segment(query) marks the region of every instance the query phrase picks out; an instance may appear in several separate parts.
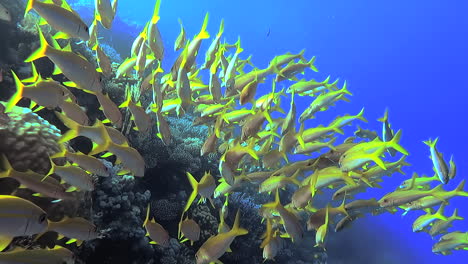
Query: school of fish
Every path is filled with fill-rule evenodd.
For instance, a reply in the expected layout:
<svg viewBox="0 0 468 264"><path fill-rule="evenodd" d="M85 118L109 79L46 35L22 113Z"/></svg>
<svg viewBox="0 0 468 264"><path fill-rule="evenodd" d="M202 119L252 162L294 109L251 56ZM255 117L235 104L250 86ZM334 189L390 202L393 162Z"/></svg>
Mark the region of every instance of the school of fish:
<svg viewBox="0 0 468 264"><path fill-rule="evenodd" d="M117 0L95 0L95 18L91 25L87 25L65 0L29 0L24 15L35 12L42 18L36 27L41 46L24 61L31 66L31 76L21 79L12 71L17 90L3 108L6 114L25 97L32 110L57 109L56 116L70 129L59 139L62 144L81 135L93 141L93 148L87 155L63 146L63 150L50 157L51 169L45 176L32 171L16 171L5 156L0 157L1 167L0 177L12 178L41 197L51 198L56 202L74 198L74 192L92 192L94 188L93 175L107 177L110 173L97 157L115 156L122 169L119 173L141 177L145 176L145 161L137 150L131 146L122 132L129 125L143 135L148 136L153 125L158 131L156 135L166 145L171 144L171 130L166 117L190 114L196 116L194 124L208 127L209 133L200 151L201 156L219 152L219 171L206 172L199 180L189 172L185 174L193 190L181 215L178 234L171 234L151 217L149 205L143 225L152 244L167 247L172 236L193 243L200 239L200 227L189 215L194 203L222 199L218 232L203 243L194 256L197 264L220 263L219 258L231 250L230 245L237 236L247 235L249 231L241 227L240 211L236 212L235 223L230 227L225 223L230 193L241 192L246 185L258 186L258 192L271 197L271 202L262 205L259 211L267 228L261 244L264 259L274 259L287 240L301 244L306 230L315 231L315 246L325 248L327 238L361 217L385 213L425 211L413 222L413 232L426 232L433 237L442 235L432 248L434 253L447 255L454 250L468 250L468 232L448 230L456 220L463 220L456 208L450 217L444 210L450 199L457 196L467 197L463 179L454 190L446 190L443 185L455 180L456 167L453 157L448 162L436 148L437 139L426 141L433 165L434 177L420 176L416 173L391 192L378 199L355 200L353 195L364 192L371 193L373 188L380 188L385 176L401 173L404 166L409 166L405 159L409 154L399 143L403 132L391 129L387 110L380 120L383 130L379 133L357 127L354 135L339 143L338 138L344 134L344 128L356 122L366 122L363 109L355 115L338 116L327 125L309 126L307 122L341 101L349 101L350 92L345 81L340 87L339 80L298 79L297 75L318 71L315 65L316 58L306 59L303 51L296 54L287 53L274 57L266 68L253 67L250 57L243 59L240 36L233 45L222 41L224 21L220 21L219 32L211 39L207 29L209 14L205 16L199 32L191 40L180 19L180 33L174 43L174 50L180 53L170 69L161 69L165 49L159 29L161 0L156 0L153 15L133 42L129 57L116 68L100 45L99 29L110 30L117 11ZM73 263L73 253L64 247L57 246L51 249L7 249L14 237L40 235L51 230L69 239L67 243L80 243L101 237L91 221L80 217L66 218L57 222L50 221L45 211L30 201L13 195L0 195L0 259L0 263ZM78 89L96 97L106 118L91 125L86 113L78 104L72 89ZM119 104L109 98L103 79L132 78L139 80L136 84L128 84L124 92L125 100ZM36 70L34 61L43 57L49 58L55 65L54 75L63 74L69 81L61 82L43 78ZM71 41L85 43L94 52L97 65L71 49ZM326 206L317 207L315 201L319 196L323 201L325 188L335 190ZM310 105L298 115L295 102L298 96L310 100ZM139 99L146 93L152 94L152 102L144 106ZM48 25L56 31L54 35L44 35L42 28ZM280 105L283 97L289 99L289 108L285 112ZM6 9L1 5L2 20L11 20ZM67 164L56 164L55 158L66 158ZM208 46L203 57L201 46ZM331 205L335 200L342 204L335 207ZM125 113L131 116L130 121L124 119Z"/></svg>

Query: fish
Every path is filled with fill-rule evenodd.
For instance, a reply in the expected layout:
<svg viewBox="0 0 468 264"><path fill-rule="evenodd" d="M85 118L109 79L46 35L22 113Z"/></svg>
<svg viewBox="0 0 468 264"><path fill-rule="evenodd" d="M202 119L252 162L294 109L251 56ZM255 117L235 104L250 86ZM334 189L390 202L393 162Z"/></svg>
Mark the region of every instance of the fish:
<svg viewBox="0 0 468 264"><path fill-rule="evenodd" d="M421 231L427 227L433 222L437 220L441 220L445 221L449 220L443 215L443 211L445 207L446 206L442 204L439 208L435 214L432 214L428 213L417 218L413 223L413 232L417 232Z"/></svg>
<svg viewBox="0 0 468 264"><path fill-rule="evenodd" d="M178 36L174 44L174 51L177 51L185 47L187 39L186 37L186 33L181 20L179 17L178 21L181 29L181 31Z"/></svg>
<svg viewBox="0 0 468 264"><path fill-rule="evenodd" d="M77 123L81 125L87 126L90 122L88 117L86 113L86 110L81 107L73 100L68 96L65 100L61 102L60 107L61 110L64 115Z"/></svg>
<svg viewBox="0 0 468 264"><path fill-rule="evenodd" d="M336 207L332 207L328 206L326 208L322 208L318 210L311 215L310 216L307 222L307 230L316 230L316 231L326 222L326 218L327 214L330 219L332 219L338 215L348 216L349 214L345 208L345 202L344 199L340 206Z"/></svg>
<svg viewBox="0 0 468 264"><path fill-rule="evenodd" d="M13 250L6 252L0 252L0 264L21 264L25 263L32 264L71 264L75 263L74 253L67 248L57 245L50 249L48 248L42 249L40 248L36 249L32 249L14 248Z"/></svg>
<svg viewBox="0 0 468 264"><path fill-rule="evenodd" d="M148 44L155 57L161 62L164 56L164 50L163 41L159 30L157 24L160 19L159 13L161 0L156 0L156 1L153 14L151 19L147 27L147 35L148 33L147 40Z"/></svg>
<svg viewBox="0 0 468 264"><path fill-rule="evenodd" d="M426 141L424 141L425 144L430 147L431 158L434 168L434 170L439 178L439 179L443 184L447 184L450 178L449 175L449 169L446 163L443 158L441 153L437 151L436 146L437 141L438 143L438 139L437 137L434 141L430 140Z"/></svg>
<svg viewBox="0 0 468 264"><path fill-rule="evenodd" d="M0 173L0 178L10 177L14 179L20 183L20 188L27 188L35 192L34 196L40 196L53 198L63 200L70 200L74 198L74 197L71 193L67 192L67 188L61 185L59 181L51 177L34 172L30 170L24 172L18 171L13 168L5 155L1 155L0 158L1 163L5 171Z"/></svg>
<svg viewBox="0 0 468 264"><path fill-rule="evenodd" d="M412 202L424 197L429 196L433 196L443 201L445 199L440 199L437 193L442 191L442 185L439 185L431 190L425 191L415 189L405 190L399 190L389 193L385 195L378 201L381 207L397 206Z"/></svg>
<svg viewBox="0 0 468 264"><path fill-rule="evenodd" d="M295 63L291 60L288 64L288 65L281 69L278 73L275 79L275 82L279 83L278 82L289 79L295 79L295 75L302 72L307 68L311 68L310 69L315 72L318 72L318 70L314 65L316 58L314 55L308 62L302 63L301 62Z"/></svg>
<svg viewBox="0 0 468 264"><path fill-rule="evenodd" d="M349 101L343 96L348 95L352 95L352 93L347 90L347 83L345 82L342 89L321 94L306 108L299 118L299 122L302 123L307 119L314 118L314 116L317 112L326 110L329 106L333 104L337 101L341 99L342 100ZM361 112L361 116L354 117L359 119L364 120ZM339 121L336 125L331 127L338 127ZM350 122L349 121L341 121L344 122ZM351 118L346 118L349 119Z"/></svg>
<svg viewBox="0 0 468 264"><path fill-rule="evenodd" d="M186 173L187 177L191 185L193 190L184 208L183 212L186 212L190 207L193 202L198 195L202 196L199 202L203 202L207 199L210 200L211 204L213 204L212 197L216 187L216 183L213 177L210 173L205 173L203 177L202 177L198 183L191 173L187 172Z"/></svg>
<svg viewBox="0 0 468 264"><path fill-rule="evenodd" d="M171 131L168 123L163 115L159 112L156 113L157 121L157 125L158 131L157 135L163 142L166 146L170 145L172 140Z"/></svg>
<svg viewBox="0 0 468 264"><path fill-rule="evenodd" d="M385 170L387 169L384 163L380 157L388 148L393 148L398 151L405 155L409 154L399 143L401 136L401 130L396 133L394 138L390 141L386 142L379 141L378 138L370 142L362 143L354 146L345 152L340 158L339 164L342 171L347 172L354 170L360 167L366 163L372 161Z"/></svg>
<svg viewBox="0 0 468 264"><path fill-rule="evenodd" d="M39 207L33 203L25 199L9 195L0 195L0 251L3 251L11 242L14 237L21 236L28 236L43 233L47 228L48 224L47 213Z"/></svg>
<svg viewBox="0 0 468 264"><path fill-rule="evenodd" d="M24 85L15 73L12 70L12 75L15 82L16 87L16 91L10 100L9 100L5 111L10 112L15 104L16 105L23 97L30 99L39 105L45 107L49 108L53 108L58 107L63 104L65 93L66 88L55 81L51 80L44 80L38 75L37 80L34 84L28 85Z"/></svg>
<svg viewBox="0 0 468 264"><path fill-rule="evenodd" d="M80 89L87 91L97 92L101 92L103 88L102 77L94 68L93 64L92 64L83 57L73 53L69 45L65 48L61 50L59 46L55 47L51 47L47 42L40 28L38 28L40 43L40 47L24 61L26 62L30 62L46 56L58 67L59 71L58 73L63 73L70 81L68 84ZM38 0L29 0L35 2Z"/></svg>
<svg viewBox="0 0 468 264"><path fill-rule="evenodd" d="M155 244L159 245L163 247L168 247L169 245L169 241L170 237L168 232L165 230L163 226L158 223L152 217L151 221L149 218L150 212L150 207L148 204L145 221L144 220L143 226L146 230L146 236L148 236L151 240L150 244Z"/></svg>
<svg viewBox="0 0 468 264"><path fill-rule="evenodd" d="M239 226L240 224L240 213L241 212L237 211L234 223L230 231L225 233L221 233L210 237L207 241L204 242L195 255L197 264L207 264L213 262L219 261L218 259L227 251L229 250L231 244L236 237L239 236L248 234L247 230Z"/></svg>
<svg viewBox="0 0 468 264"><path fill-rule="evenodd" d="M444 232L452 225L453 221L458 220L464 220L464 218L458 215L458 208L455 208L454 212L453 212L452 216L448 217L447 220L440 219L435 221L429 231L429 234L433 237L437 235L441 234Z"/></svg>
<svg viewBox="0 0 468 264"><path fill-rule="evenodd" d="M278 234L278 230L273 230L271 222L272 221L271 219L267 219L267 231L265 232L266 236L261 245L260 244L260 248L263 248L263 256L264 260L274 260L274 259L283 246L283 242L279 236L276 234Z"/></svg>
<svg viewBox="0 0 468 264"><path fill-rule="evenodd" d="M109 77L112 75L112 63L109 57L104 51L101 46L100 47L97 43L92 49L96 51L96 58L99 66L100 67L96 70L102 72L104 76ZM97 0L95 1L99 1L101 0Z"/></svg>
<svg viewBox="0 0 468 264"><path fill-rule="evenodd" d="M110 0L95 0L95 19L100 22L103 27L107 29L111 29L113 20L114 20L115 14L114 8L111 4ZM117 1L119 0L114 0L114 5Z"/></svg>
<svg viewBox="0 0 468 264"><path fill-rule="evenodd" d="M324 81L319 82L314 79L313 79L309 81L305 81L305 79L300 80L290 86L289 87L286 91L288 93L295 93L301 95L313 93L316 93L320 88L324 87L326 88L332 86L328 84L330 77L329 75Z"/></svg>
<svg viewBox="0 0 468 264"><path fill-rule="evenodd" d="M432 250L433 253L438 254L447 255L453 253L450 251L455 250L459 250L461 249L466 250L468 247L468 233L456 232L452 232L440 238L439 242L433 245ZM452 236L449 240L448 235Z"/></svg>
<svg viewBox="0 0 468 264"><path fill-rule="evenodd" d="M149 132L151 128L151 122L152 124L151 118L146 112L139 101L135 103L132 98L131 91L130 93L131 88L127 86L127 94L126 99L123 103L118 106L118 108L123 108L125 107L129 109L132 115L131 121L132 120L133 120L135 124L134 130L138 131L141 133L145 133L145 134Z"/></svg>
<svg viewBox="0 0 468 264"><path fill-rule="evenodd" d="M357 219L363 217L363 215L361 214L354 214L356 215L351 215L343 217L336 225L334 230L336 231L334 232L338 232L344 229L345 228L350 226L352 222L353 222Z"/></svg>
<svg viewBox="0 0 468 264"><path fill-rule="evenodd" d="M393 139L394 135L394 131L391 129L390 124L388 120L388 107L385 111L384 115L383 117L378 119L379 122L382 122L382 141L386 141L384 142L390 141ZM388 151L393 157L395 154L395 150L391 149L389 149Z"/></svg>
<svg viewBox="0 0 468 264"><path fill-rule="evenodd" d="M279 190L276 190L275 201L271 203L269 203L262 205L262 208L271 208L277 211L282 220L282 223L286 232L291 239L293 243L298 243L302 240L304 235L304 231L299 219L296 215L288 210L281 204L279 196Z"/></svg>
<svg viewBox="0 0 468 264"><path fill-rule="evenodd" d="M59 233L59 238L64 237L71 238L65 244L70 244L76 242L77 246L81 245L83 241L88 241L96 239L100 236L94 224L84 218L80 217L72 217L72 218L65 216L62 220L55 222L50 220L48 226L48 231L53 231Z"/></svg>
<svg viewBox="0 0 468 264"><path fill-rule="evenodd" d="M456 196L468 197L468 193L463 190L464 189L465 179L459 183L459 184L454 190L450 191L442 191L440 186L436 196L423 197L415 200L409 201L405 204L401 206L405 211L404 215L412 210L416 210L430 208L444 203L446 204L452 198Z"/></svg>
<svg viewBox="0 0 468 264"><path fill-rule="evenodd" d="M106 177L110 176L110 172L108 168L103 164L103 162L93 156L87 155L80 152L71 152L64 148L63 150L50 157L53 158L64 157L73 163L77 164L80 167L87 171L102 177Z"/></svg>
<svg viewBox="0 0 468 264"><path fill-rule="evenodd" d="M366 139L373 140L378 137L377 133L374 131L363 129L361 127L357 126L358 129L354 132L354 135L361 138Z"/></svg>
<svg viewBox="0 0 468 264"><path fill-rule="evenodd" d="M200 226L192 219L188 219L188 217L179 223L179 228L181 235L179 238L180 241L181 239L181 243L186 242L184 241L190 240L191 245L193 246L193 243L199 240L200 238L200 231L201 233ZM183 236L184 237L186 238L182 240Z"/></svg>
<svg viewBox="0 0 468 264"><path fill-rule="evenodd" d="M224 85L226 88L226 94L233 90L235 84L236 70L235 66L237 61L238 56L243 50L240 46L240 37L238 37L238 39L236 43L236 51L232 58L231 59L225 72L224 79Z"/></svg>
<svg viewBox="0 0 468 264"><path fill-rule="evenodd" d="M328 212L329 206L327 206L326 209L325 217L325 221L324 224L319 227L316 232L315 239L316 243L315 247L325 247L325 239L328 232L329 218L329 210Z"/></svg>
<svg viewBox="0 0 468 264"><path fill-rule="evenodd" d="M79 190L86 191L93 191L95 188L93 178L84 170L79 167L70 164L66 164L63 166L57 166L51 159L51 167L50 171L46 176L46 177L50 175L54 174L60 177L62 181L75 187Z"/></svg>
<svg viewBox="0 0 468 264"><path fill-rule="evenodd" d="M0 21L11 22L12 22L12 18L10 10L9 10L2 4L0 4Z"/></svg>
<svg viewBox="0 0 468 264"><path fill-rule="evenodd" d="M28 0L26 7L25 14L27 14L30 10L34 9L40 16L46 20L48 24L58 31L62 32L62 34L56 35L56 39L59 35L61 38L78 38L84 41L89 41L89 28L83 21L79 15L68 7L66 8L50 3L43 2L36 0Z"/></svg>
<svg viewBox="0 0 468 264"><path fill-rule="evenodd" d="M305 58L303 57L305 50L306 49L302 49L298 54L292 54L291 52L287 52L286 54L275 56L272 62L275 62L275 66L278 67L284 66L284 65L289 63L294 60L299 59L305 61Z"/></svg>
<svg viewBox="0 0 468 264"><path fill-rule="evenodd" d="M286 185L290 184L294 184L300 187L300 183L297 179L297 178L300 174L300 170L297 170L292 176L288 177L284 175L276 176L271 176L260 184L259 189L259 193L263 193L266 192L269 194L273 191L280 189L285 188Z"/></svg>
<svg viewBox="0 0 468 264"><path fill-rule="evenodd" d="M102 120L102 123L107 124L105 123L110 123L115 127L118 129L122 127L123 119L122 114L120 111L118 106L110 99L108 94L105 95L101 93L97 92L96 91L95 95L100 105L100 110L103 111L103 112L106 117L106 119Z"/></svg>
<svg viewBox="0 0 468 264"><path fill-rule="evenodd" d="M220 39L224 31L224 19L222 19L220 25L219 30L216 36L213 40L206 52L205 55L205 61L203 65L202 64L201 69L209 69L216 60L216 54L218 51L220 44ZM181 25L181 35L183 31L183 28Z"/></svg>

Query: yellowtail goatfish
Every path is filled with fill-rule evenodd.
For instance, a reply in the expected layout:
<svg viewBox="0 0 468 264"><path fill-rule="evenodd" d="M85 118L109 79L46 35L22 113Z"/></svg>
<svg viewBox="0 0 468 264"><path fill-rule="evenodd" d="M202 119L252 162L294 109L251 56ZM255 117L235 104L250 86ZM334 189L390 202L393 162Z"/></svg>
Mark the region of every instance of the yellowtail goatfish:
<svg viewBox="0 0 468 264"><path fill-rule="evenodd" d="M63 7L52 3L47 3L36 0L28 0L25 12L26 15L33 8L40 16L46 20L48 24L58 31L64 33L56 35L57 38L67 38L74 37L79 38L84 41L89 41L89 29L88 27L77 14L77 13L67 7Z"/></svg>
<svg viewBox="0 0 468 264"><path fill-rule="evenodd" d="M13 250L6 252L0 252L0 264L60 264L70 264L75 263L73 252L63 247L57 245L51 249L28 249L16 248Z"/></svg>
<svg viewBox="0 0 468 264"><path fill-rule="evenodd" d="M68 46L62 50L55 41L53 48L48 43L39 27L38 28L40 43L40 48L33 53L30 57L25 60L25 62L30 62L46 56L61 70L54 73L62 73L70 80L69 84L85 91L101 92L103 87L101 75L94 68L93 64L89 62L84 58L72 52L70 47Z"/></svg>
<svg viewBox="0 0 468 264"><path fill-rule="evenodd" d="M44 232L47 228L48 224L47 215L40 207L29 201L15 196L5 195L0 195L0 251L3 251L11 242L14 237L21 236L28 236Z"/></svg>
<svg viewBox="0 0 468 264"><path fill-rule="evenodd" d="M217 234L219 235L212 236L203 244L195 255L197 264L206 264L214 262L219 262L219 258L227 251L229 250L231 244L236 237L243 235L248 234L247 230L239 226L240 220L240 214L238 210L235 219L235 221L231 230L228 232Z"/></svg>
<svg viewBox="0 0 468 264"><path fill-rule="evenodd" d="M449 180L449 170L447 165L443 158L441 153L437 151L436 146L436 144L438 140L438 138L437 137L434 141L430 140L426 141L423 142L430 147L430 157L433 163L434 169L439 179L442 183L447 184Z"/></svg>

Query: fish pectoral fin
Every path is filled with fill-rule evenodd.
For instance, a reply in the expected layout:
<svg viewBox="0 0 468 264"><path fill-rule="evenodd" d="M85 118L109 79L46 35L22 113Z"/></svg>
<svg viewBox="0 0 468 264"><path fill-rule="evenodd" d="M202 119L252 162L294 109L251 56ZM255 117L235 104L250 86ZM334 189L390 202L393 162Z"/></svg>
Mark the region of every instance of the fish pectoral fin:
<svg viewBox="0 0 468 264"><path fill-rule="evenodd" d="M232 251L232 250L229 246L226 251L227 252L231 253Z"/></svg>
<svg viewBox="0 0 468 264"><path fill-rule="evenodd" d="M14 238L7 235L0 235L0 251L2 251L10 244L13 239Z"/></svg>
<svg viewBox="0 0 468 264"><path fill-rule="evenodd" d="M153 244L155 244L153 245L157 244L155 241L151 241L148 243Z"/></svg>
<svg viewBox="0 0 468 264"><path fill-rule="evenodd" d="M73 239L69 239L65 244L71 244L77 241L77 239L71 238Z"/></svg>
<svg viewBox="0 0 468 264"><path fill-rule="evenodd" d="M55 40L60 39L69 39L71 36L63 32L57 32L53 37Z"/></svg>

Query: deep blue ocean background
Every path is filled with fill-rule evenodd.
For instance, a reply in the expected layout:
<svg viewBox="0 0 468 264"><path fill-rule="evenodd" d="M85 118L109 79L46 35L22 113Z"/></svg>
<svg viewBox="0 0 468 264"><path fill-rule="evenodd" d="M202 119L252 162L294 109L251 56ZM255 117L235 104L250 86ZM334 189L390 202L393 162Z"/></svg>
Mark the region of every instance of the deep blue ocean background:
<svg viewBox="0 0 468 264"><path fill-rule="evenodd" d="M240 35L244 51L240 57L245 58L252 53L252 61L258 68L265 68L273 57L288 51L296 53L305 48L305 58L317 57L318 74L307 69L305 78L323 80L330 74L332 79L347 80L349 89L353 94L350 103L340 102L329 110L318 114L316 119L309 121L308 126L327 124L337 115L356 114L364 106L368 123L358 123L362 127L380 131L381 123L376 121L389 107L391 127L403 130L402 145L411 153L406 160L413 165L404 169L406 176L396 174L391 178L385 178L383 190L378 189L359 197L380 199L384 193L391 191L414 172L433 176L432 163L428 157L430 149L421 142L430 138L439 137L438 148L448 159L453 153L458 169L457 177L445 188L451 190L463 179L468 179L467 135L468 109L468 2L459 0L446 1L438 0L421 1L385 0L380 1L362 0L307 0L233 1L211 0L185 1L162 0L159 28L165 41L166 51L163 66L165 70L169 70L177 55L173 51L173 44L179 32L178 18L182 19L185 28L190 39L199 32L205 13L210 12L208 30L212 36L216 35L221 18L225 20L224 39L233 44ZM450 256L435 255L430 251L435 240L425 233L413 233L411 229L412 223L422 212L412 212L401 218L401 211L394 215L386 214L375 217L367 217L341 233L332 233L334 243L328 243L329 263L336 259L346 257L350 263L467 263L468 251L456 251ZM101 42L114 46L123 58L127 57L134 38L151 17L155 0L119 0L118 16L111 31L100 30L104 38ZM468 198L455 197L445 211L445 215L451 215L455 207L459 208L459 214L467 219L463 221L456 221L453 230L468 231L468 202ZM92 19L93 1L69 1L89 23ZM311 101L302 96L297 102L299 115ZM205 51L212 41L203 42L199 58L203 60ZM261 94L270 91L271 82L267 81L259 90ZM354 128L347 128L347 134L352 134ZM289 102L283 102L287 112Z"/></svg>

